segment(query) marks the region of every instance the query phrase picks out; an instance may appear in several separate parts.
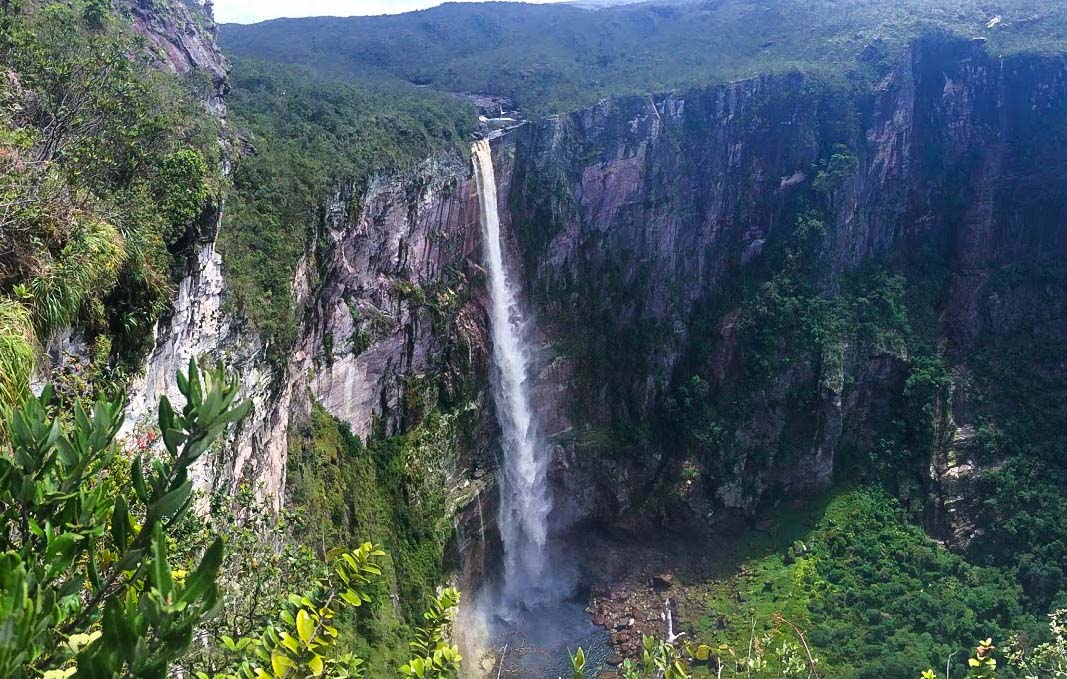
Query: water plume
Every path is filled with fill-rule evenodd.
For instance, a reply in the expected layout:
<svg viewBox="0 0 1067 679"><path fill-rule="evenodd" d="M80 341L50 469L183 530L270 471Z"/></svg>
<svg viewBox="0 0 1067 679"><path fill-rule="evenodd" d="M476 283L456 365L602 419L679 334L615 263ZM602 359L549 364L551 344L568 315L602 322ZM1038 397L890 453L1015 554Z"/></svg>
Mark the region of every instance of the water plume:
<svg viewBox="0 0 1067 679"><path fill-rule="evenodd" d="M479 199L485 263L488 276L491 334L493 346L493 395L501 431L503 455L499 479L500 503L498 522L505 557L500 594L503 605L531 606L543 601L547 594L545 573L549 515L553 506L547 478L549 450L540 438L529 396L529 351L525 341L525 319L504 253L491 148L487 140L474 143L472 154Z"/></svg>

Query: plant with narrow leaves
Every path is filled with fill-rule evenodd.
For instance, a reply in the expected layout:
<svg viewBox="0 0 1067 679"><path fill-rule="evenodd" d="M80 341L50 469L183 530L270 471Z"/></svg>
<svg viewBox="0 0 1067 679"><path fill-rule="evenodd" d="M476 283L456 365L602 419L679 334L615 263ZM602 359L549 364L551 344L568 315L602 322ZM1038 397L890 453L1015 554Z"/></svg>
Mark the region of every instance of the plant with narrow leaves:
<svg viewBox="0 0 1067 679"><path fill-rule="evenodd" d="M459 604L460 594L455 588L447 588L435 597L430 597L428 610L423 614L425 623L415 630L415 639L408 644L415 655L399 669L403 676L421 679L452 679L457 676L462 658L457 646L447 643L446 638L448 629L452 622L452 617Z"/></svg>
<svg viewBox="0 0 1067 679"><path fill-rule="evenodd" d="M8 411L21 403L29 392L29 383L36 364L36 351L34 346L36 338L30 314L26 307L17 301L0 298L0 441L7 437Z"/></svg>
<svg viewBox="0 0 1067 679"><path fill-rule="evenodd" d="M572 668L572 679L584 679L585 674L586 662L585 654L583 648L579 647L576 652L570 655L570 659Z"/></svg>
<svg viewBox="0 0 1067 679"><path fill-rule="evenodd" d="M163 679L170 664L189 647L195 626L214 609L219 599L215 579L223 557L221 540L209 545L192 574L176 580L167 557L167 535L189 510L192 496L189 469L227 428L246 414L248 405L234 405L238 387L220 368L203 372L191 361L188 375L178 374L179 387L187 402L179 415L165 397L160 401L159 420L165 453L149 462L139 454L132 463L132 490L117 485L108 475L120 452L114 441L123 419L123 403L99 400L89 413L76 403L69 432L62 431L59 418L51 412L51 389L27 401L12 418L10 450L0 456L0 517L10 529L0 532L0 677L118 676Z"/></svg>

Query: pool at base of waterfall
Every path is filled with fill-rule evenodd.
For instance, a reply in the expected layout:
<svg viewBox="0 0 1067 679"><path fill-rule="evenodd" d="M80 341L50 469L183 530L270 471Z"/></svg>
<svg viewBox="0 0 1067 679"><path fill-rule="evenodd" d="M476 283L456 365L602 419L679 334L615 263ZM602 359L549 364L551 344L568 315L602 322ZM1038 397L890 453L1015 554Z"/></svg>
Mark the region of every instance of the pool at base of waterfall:
<svg viewBox="0 0 1067 679"><path fill-rule="evenodd" d="M490 677L518 679L552 679L569 678L571 674L570 654L582 647L586 657L586 677L597 677L599 673L614 668L608 662L614 654L607 630L594 624L581 598L568 601L524 609L511 620L496 619L493 624L492 645L498 661Z"/></svg>

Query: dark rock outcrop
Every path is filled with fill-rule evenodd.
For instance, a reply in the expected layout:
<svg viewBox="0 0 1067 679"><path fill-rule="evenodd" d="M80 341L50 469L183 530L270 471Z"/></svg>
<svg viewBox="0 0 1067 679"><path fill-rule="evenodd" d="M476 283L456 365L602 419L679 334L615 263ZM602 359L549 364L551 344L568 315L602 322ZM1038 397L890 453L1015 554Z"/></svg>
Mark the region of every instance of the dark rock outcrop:
<svg viewBox="0 0 1067 679"><path fill-rule="evenodd" d="M981 43L937 37L915 43L910 60L867 91L845 91L798 74L766 77L682 93L612 99L590 109L529 124L513 135L515 162L509 188L512 230L523 255L527 285L545 335L540 389L545 421L561 446L563 492L577 511L610 517L646 493L663 473L667 457L686 453L654 445L619 456L617 443L584 444L581 435L652 419L682 381L698 374L713 395L731 395L754 357L737 339L739 319L731 306L737 280L767 280L770 246L793 230L799 216L817 208L828 229L817 250L819 293L831 299L856 271L875 265L903 272L932 252L946 265L932 331L951 364L965 370L970 351L1011 331L1002 300L989 298L988 279L1001 270L1067 256L1067 196L1060 189L1067 178L1067 62L1061 57L992 57ZM841 449L874 446L874 434L897 415L912 359L904 346L857 347L844 338L807 351L760 386L747 405L755 406L727 436L733 457L723 469L710 469L705 507L751 510L774 495L829 484ZM960 380L940 404L931 470L918 469L942 504L958 495L973 464L967 458L968 411ZM1042 314L1042 297L1018 293L1011 308L1022 317Z"/></svg>

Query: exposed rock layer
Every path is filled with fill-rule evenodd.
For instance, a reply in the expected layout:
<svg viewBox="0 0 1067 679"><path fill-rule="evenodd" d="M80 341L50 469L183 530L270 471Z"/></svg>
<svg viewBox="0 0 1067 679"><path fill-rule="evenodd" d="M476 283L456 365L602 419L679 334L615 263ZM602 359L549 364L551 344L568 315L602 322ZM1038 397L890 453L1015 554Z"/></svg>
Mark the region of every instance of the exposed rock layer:
<svg viewBox="0 0 1067 679"><path fill-rule="evenodd" d="M613 99L590 109L525 125L495 142L502 224L540 325L537 396L543 426L555 445L562 523L586 516L611 519L628 509L687 455L658 444L618 455L621 445L596 440L597 433L657 417L680 384L699 375L716 398L730 397L745 373L744 318L735 308L709 313L739 279L764 276L768 253L806 210L820 209L828 230L818 249L820 291L829 297L849 281L847 274L875 262L900 267L931 248L949 262L936 334L965 372L967 351L1006 336L1011 326L1035 315L1041 291L1019 287L1010 300L990 297L987 282L998 270L1067 254L1067 199L1060 189L1067 178L1067 65L1062 58L994 58L976 43L937 39L916 44L910 63L886 73L880 84L863 94L843 93L799 75L766 77L681 93ZM201 475L204 486L222 488L249 477L278 505L284 496L287 432L314 398L361 436L387 436L411 430L429 410L482 409L464 450L450 451L454 502L468 543L485 540L485 514L472 503L491 489L484 470L493 468L495 427L483 392L489 368L475 197L465 163L438 159L405 176L339 189L324 209L319 242L300 268L295 287L304 320L288 367L268 370L260 341L225 312L225 281L208 234L133 393L134 412L145 417L179 365L192 355L224 358L239 371L256 408L250 421L234 436L236 455ZM697 516L727 508L749 513L770 496L827 485L844 448L863 448L898 409L911 358L899 346L861 349L843 341L830 352L809 351L760 387L748 417L730 433L733 457L682 488ZM973 413L963 392L939 402L938 428L925 474L944 513L966 496ZM208 46L189 44L189 33L165 48L176 70L195 65L216 75L222 93L226 66ZM580 347L618 347L620 352L591 361ZM956 520L945 523L962 542L973 529ZM849 161L830 179L834 154L846 148ZM148 21L145 30L158 37L169 33Z"/></svg>
<svg viewBox="0 0 1067 679"><path fill-rule="evenodd" d="M541 401L573 472L568 486L579 510L607 517L626 509L662 472L662 455L680 452L648 447L619 464L615 447L584 443L582 432L646 421L682 381L699 374L717 396L735 391L752 358L736 340L738 317L727 310L700 331L701 316L730 294L732 281L760 274L765 248L794 229L798 215L818 207L828 226L818 252L820 288L828 298L848 282L847 274L875 263L902 271L929 251L943 257L948 269L936 334L954 364L966 370L968 352L1007 336L1012 328L985 282L996 272L1067 255L1067 198L1058 188L1066 178L1067 61L1060 57L993 58L980 43L937 38L915 44L910 63L891 72L868 94L843 93L799 75L767 77L682 93L614 99L590 109L528 125L515 135L516 161L510 190L513 227L525 258L528 285L547 330ZM875 446L872 436L898 409L911 358L900 350L862 351L845 343L832 355L810 355L781 370L756 394L747 421L727 435L733 443L727 469L709 469L701 513L723 507L751 511L770 494L827 485L842 447ZM939 404L933 482L953 478L946 495L960 495L968 469L966 395L958 394ZM1047 316L1043 291L1013 299L1016 321ZM572 347L590 346L590 333L620 340L591 344L619 349L619 355L574 354ZM843 147L850 161L835 173L833 156Z"/></svg>

